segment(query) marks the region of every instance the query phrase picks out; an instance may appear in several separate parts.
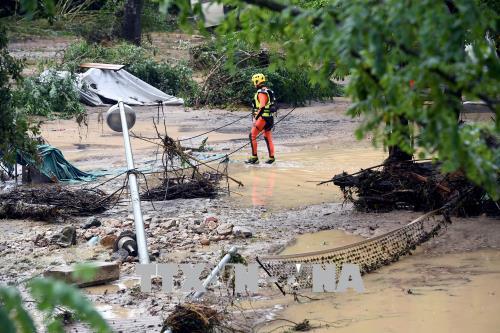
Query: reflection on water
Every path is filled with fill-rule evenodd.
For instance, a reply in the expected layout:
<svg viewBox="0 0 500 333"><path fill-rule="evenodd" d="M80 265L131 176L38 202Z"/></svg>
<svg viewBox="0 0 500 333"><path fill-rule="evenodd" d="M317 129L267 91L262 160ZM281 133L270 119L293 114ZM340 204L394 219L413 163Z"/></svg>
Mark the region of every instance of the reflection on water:
<svg viewBox="0 0 500 333"><path fill-rule="evenodd" d="M329 179L333 176L344 171L352 172L381 163L387 155L383 152L370 147L364 148L356 148L346 149L333 146L324 148L290 153L285 153L279 156L273 165L260 164L251 166L238 162L231 164L229 172L233 177L242 181L246 185L242 187L232 184L232 190L243 195L233 197L243 205L264 206L282 208L298 207L326 202L339 202L343 201L341 192L336 186L328 185L318 186L317 182Z"/></svg>

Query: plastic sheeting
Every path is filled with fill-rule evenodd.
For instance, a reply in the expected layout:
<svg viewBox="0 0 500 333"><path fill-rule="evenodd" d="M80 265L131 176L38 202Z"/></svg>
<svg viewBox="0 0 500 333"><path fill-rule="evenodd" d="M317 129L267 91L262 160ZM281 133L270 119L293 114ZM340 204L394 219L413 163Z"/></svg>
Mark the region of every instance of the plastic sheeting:
<svg viewBox="0 0 500 333"><path fill-rule="evenodd" d="M184 99L169 95L141 80L123 69L117 71L109 70L103 70L95 68L91 68L84 73L76 75L76 80L75 84L80 94L81 101L92 106L99 106L116 103L121 98L125 104L132 105L156 105L162 103L165 105L180 105L184 104ZM56 71L57 75L64 77L68 76L70 72L62 71ZM49 75L50 71L46 71L41 74L41 78Z"/></svg>
<svg viewBox="0 0 500 333"><path fill-rule="evenodd" d="M92 68L84 73L79 75L80 80L83 85L80 90L84 90L81 96L86 103L92 105L101 105L111 101L115 102L121 98L125 104L132 105L155 105L161 103L165 105L181 105L184 103L183 99L169 95L141 80L123 69L117 71L109 70L104 70Z"/></svg>
<svg viewBox="0 0 500 333"><path fill-rule="evenodd" d="M56 179L59 181L91 181L95 179L95 175L81 171L66 160L60 150L50 145L45 144L37 146L38 153L41 160L40 164L25 156L18 154L17 162L22 165L29 165L33 166L50 179Z"/></svg>

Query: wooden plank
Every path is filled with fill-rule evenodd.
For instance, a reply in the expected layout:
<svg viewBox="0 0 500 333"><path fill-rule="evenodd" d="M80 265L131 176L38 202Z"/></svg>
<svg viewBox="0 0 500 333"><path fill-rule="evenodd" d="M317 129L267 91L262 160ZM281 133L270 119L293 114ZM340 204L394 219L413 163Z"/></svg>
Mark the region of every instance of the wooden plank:
<svg viewBox="0 0 500 333"><path fill-rule="evenodd" d="M93 63L83 63L79 66L82 68L95 68L108 70L112 70L117 71L125 67L125 65L113 64Z"/></svg>

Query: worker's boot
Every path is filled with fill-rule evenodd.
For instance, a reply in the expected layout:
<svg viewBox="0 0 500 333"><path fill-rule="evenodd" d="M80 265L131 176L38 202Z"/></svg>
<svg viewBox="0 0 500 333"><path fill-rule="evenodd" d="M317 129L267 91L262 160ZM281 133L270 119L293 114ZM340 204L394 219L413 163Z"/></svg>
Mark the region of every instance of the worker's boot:
<svg viewBox="0 0 500 333"><path fill-rule="evenodd" d="M259 160L257 156L252 156L246 161L244 162L247 164L258 164L259 162Z"/></svg>
<svg viewBox="0 0 500 333"><path fill-rule="evenodd" d="M275 157L273 157L275 156L271 157L264 163L269 164L273 164L275 161Z"/></svg>

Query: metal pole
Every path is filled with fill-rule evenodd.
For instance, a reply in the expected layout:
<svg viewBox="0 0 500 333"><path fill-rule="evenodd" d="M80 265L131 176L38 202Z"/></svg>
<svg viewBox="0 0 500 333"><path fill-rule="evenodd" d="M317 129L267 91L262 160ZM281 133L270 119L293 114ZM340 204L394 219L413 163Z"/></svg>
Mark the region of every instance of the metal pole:
<svg viewBox="0 0 500 333"><path fill-rule="evenodd" d="M207 277L203 283L203 286L205 290L208 286L215 278L217 275L224 267L229 261L233 255L237 254L237 248L233 246L217 265L211 272ZM205 292L206 291L198 291L193 295L193 299L197 299L202 296Z"/></svg>
<svg viewBox="0 0 500 333"><path fill-rule="evenodd" d="M142 264L146 264L150 263L149 256L147 250L147 243L144 228L143 218L141 210L139 194L138 191L136 175L133 173L128 173L128 180L133 210L136 236L139 258L139 262ZM122 99L118 101L124 142L128 171L135 169L129 135L129 130L127 124L125 112Z"/></svg>
<svg viewBox="0 0 500 333"><path fill-rule="evenodd" d="M229 261L233 255L237 254L237 248L233 246L212 271L203 283L203 286L205 290L212 281L217 275L224 267ZM196 300L202 296L205 292L205 291L201 292L197 292L193 295L192 299ZM164 333L172 333L172 329L169 327L165 329Z"/></svg>

